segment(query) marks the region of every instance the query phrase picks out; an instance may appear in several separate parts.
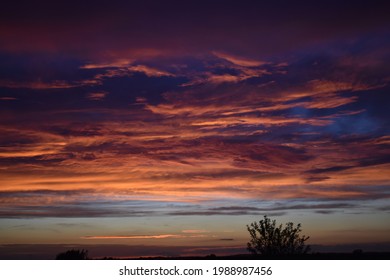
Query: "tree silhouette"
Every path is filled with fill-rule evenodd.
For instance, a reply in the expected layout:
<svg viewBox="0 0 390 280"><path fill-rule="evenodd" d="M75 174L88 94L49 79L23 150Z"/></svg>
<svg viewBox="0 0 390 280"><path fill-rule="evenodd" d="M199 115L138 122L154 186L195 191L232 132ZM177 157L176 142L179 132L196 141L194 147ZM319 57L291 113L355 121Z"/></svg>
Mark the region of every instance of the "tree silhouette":
<svg viewBox="0 0 390 280"><path fill-rule="evenodd" d="M79 250L71 249L73 250L68 250L68 251L57 254L56 259L57 260L87 260L88 258L88 250Z"/></svg>
<svg viewBox="0 0 390 280"><path fill-rule="evenodd" d="M260 254L268 256L287 255L305 254L310 251L310 246L304 244L310 238L305 236L300 237L301 228L301 224L298 224L295 228L293 222L286 223L284 229L282 225L276 226L276 220L272 220L264 215L264 219L259 221L259 223L255 222L250 224L250 226L247 225L247 229L250 233L251 239L247 244L247 250L254 254Z"/></svg>

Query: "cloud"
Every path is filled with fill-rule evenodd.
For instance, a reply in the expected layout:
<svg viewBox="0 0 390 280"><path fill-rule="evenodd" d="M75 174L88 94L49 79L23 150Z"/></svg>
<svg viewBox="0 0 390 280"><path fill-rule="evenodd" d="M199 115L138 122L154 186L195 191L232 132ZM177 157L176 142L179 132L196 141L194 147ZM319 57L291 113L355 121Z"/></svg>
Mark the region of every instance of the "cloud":
<svg viewBox="0 0 390 280"><path fill-rule="evenodd" d="M92 92L94 93L89 93L87 96L88 99L91 100L97 101L102 100L108 95L108 92Z"/></svg>
<svg viewBox="0 0 390 280"><path fill-rule="evenodd" d="M206 233L210 232L206 230L194 229L185 229L187 230L182 230L182 233L195 234L202 233Z"/></svg>
<svg viewBox="0 0 390 280"><path fill-rule="evenodd" d="M181 69L180 74L187 77L189 81L182 84L181 86L186 87L202 85L207 84L215 86L232 83L239 83L251 79L259 78L266 75L271 75L272 73L271 69L276 72L280 73L278 65L269 64L267 68L262 66L266 63L260 63L256 61L240 60L231 58L230 60L226 59L228 57L218 55L214 52L213 54L219 59L213 63L209 63L206 65L204 70L192 73L187 73L182 71ZM232 63L233 59L236 63ZM246 67L249 65L253 67ZM239 61L242 65L238 64Z"/></svg>
<svg viewBox="0 0 390 280"><path fill-rule="evenodd" d="M174 76L174 75L166 71L161 70L151 67L144 65L135 65L128 68L129 71L136 72L144 73L146 76L151 77L155 77Z"/></svg>
<svg viewBox="0 0 390 280"><path fill-rule="evenodd" d="M246 67L254 67L261 66L265 64L267 64L267 62L261 61L245 58L235 56L224 53L218 52L213 52L214 55L236 65Z"/></svg>
<svg viewBox="0 0 390 280"><path fill-rule="evenodd" d="M66 81L56 81L46 82L40 81L26 82L6 81L2 80L4 81L0 81L0 87L19 89L24 89L24 88L37 90L58 89L65 89L74 88L79 86L79 84L70 83Z"/></svg>
<svg viewBox="0 0 390 280"><path fill-rule="evenodd" d="M287 202L280 205L282 203L276 203L267 207L243 207L239 206L221 207L214 208L211 210L222 211L226 211L226 212L243 210L244 211L252 211L257 212L260 214L263 212L275 211L290 210L325 209L323 210L330 209L349 209L357 207L356 205L349 203L332 203L316 204L312 203L302 204L298 204Z"/></svg>
<svg viewBox="0 0 390 280"><path fill-rule="evenodd" d="M181 85L184 87L206 84L209 84L216 85L228 83L237 83L242 82L248 79L253 78L260 77L269 73L268 71L261 69L260 70L242 71L239 75L224 74L204 73L201 75L197 77L192 78L192 80Z"/></svg>
<svg viewBox="0 0 390 280"><path fill-rule="evenodd" d="M124 209L118 210L113 208L109 209L94 209L90 207L86 207L77 205L62 205L56 206L52 205L48 206L10 206L6 209L0 210L0 218L17 218L15 219L23 218L46 218L50 217L57 218L80 218L103 217L140 217L149 216L155 214L151 211L129 211Z"/></svg>
<svg viewBox="0 0 390 280"><path fill-rule="evenodd" d="M233 216L254 215L258 215L259 213L260 212L248 211L199 211L180 211L175 212L171 212L167 214L169 215L174 216L211 216L218 215L225 216L223 215ZM272 212L273 217L274 216L282 216L286 215L286 212ZM265 214L263 213L265 212L261 213L259 214Z"/></svg>
<svg viewBox="0 0 390 280"><path fill-rule="evenodd" d="M127 59L121 58L123 59L115 60L110 62L100 63L91 63L80 66L81 69L92 69L111 68L121 68L130 66L134 61L134 60Z"/></svg>
<svg viewBox="0 0 390 280"><path fill-rule="evenodd" d="M84 236L80 238L84 239L156 239L175 238L183 238L183 236L181 235L166 234L163 234L159 235L140 235L128 236L124 235L116 236Z"/></svg>
<svg viewBox="0 0 390 280"><path fill-rule="evenodd" d="M16 190L8 191L1 191L0 193L0 197L22 197L27 196L34 197L42 195L49 195L58 196L62 195L67 196L71 196L83 194L89 194L94 192L96 190L92 189L83 189L63 190L41 189L37 190L24 190L14 191Z"/></svg>
<svg viewBox="0 0 390 280"><path fill-rule="evenodd" d="M317 210L314 212L321 214L333 214L337 211L329 210Z"/></svg>

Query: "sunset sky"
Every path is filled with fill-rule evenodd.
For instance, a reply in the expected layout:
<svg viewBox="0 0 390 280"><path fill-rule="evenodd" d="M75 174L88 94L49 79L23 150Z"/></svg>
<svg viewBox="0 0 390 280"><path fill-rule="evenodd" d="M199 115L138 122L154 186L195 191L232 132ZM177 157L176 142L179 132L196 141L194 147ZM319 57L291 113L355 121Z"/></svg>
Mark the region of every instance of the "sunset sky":
<svg viewBox="0 0 390 280"><path fill-rule="evenodd" d="M245 226L267 215L279 223L302 223L304 234L311 236L308 243L324 246L358 246L369 249L390 250L390 31L389 9L377 1L343 1L239 1L111 1L100 4L94 1L11 1L0 8L0 258L52 258L64 248L88 248L92 256L165 256L244 253L249 236Z"/></svg>

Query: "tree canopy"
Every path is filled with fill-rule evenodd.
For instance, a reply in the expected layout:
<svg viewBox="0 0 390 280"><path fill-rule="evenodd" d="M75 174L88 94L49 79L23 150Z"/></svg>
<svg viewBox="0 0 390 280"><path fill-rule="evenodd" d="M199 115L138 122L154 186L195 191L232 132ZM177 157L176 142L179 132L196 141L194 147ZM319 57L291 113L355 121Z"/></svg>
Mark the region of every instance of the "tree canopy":
<svg viewBox="0 0 390 280"><path fill-rule="evenodd" d="M68 251L57 254L56 259L59 260L87 260L88 258L88 250L79 250L71 249L73 250L68 250Z"/></svg>
<svg viewBox="0 0 390 280"><path fill-rule="evenodd" d="M247 226L247 230L249 231L251 238L247 245L247 249L254 254L260 254L269 256L282 255L288 255L305 254L310 251L310 246L304 244L309 238L309 236L301 235L301 224L298 224L295 228L293 223L291 222L286 223L285 228L281 223L278 227L276 224L276 220L272 220L265 215L263 219L258 222L260 223L254 222Z"/></svg>

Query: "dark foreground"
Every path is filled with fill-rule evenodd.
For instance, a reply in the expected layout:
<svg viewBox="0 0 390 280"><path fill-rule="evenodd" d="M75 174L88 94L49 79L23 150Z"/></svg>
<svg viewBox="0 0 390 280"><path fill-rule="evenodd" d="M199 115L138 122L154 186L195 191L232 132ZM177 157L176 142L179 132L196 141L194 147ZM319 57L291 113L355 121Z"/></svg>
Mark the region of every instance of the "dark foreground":
<svg viewBox="0 0 390 280"><path fill-rule="evenodd" d="M303 255L294 255L272 256L265 256L248 254L244 254L224 256L209 255L203 257L199 256L183 257L174 257L170 258L164 257L142 258L133 258L128 260L140 259L145 260L208 260L206 259L215 260L257 260L255 259L264 260L390 260L390 252L367 252L365 253L315 253Z"/></svg>

